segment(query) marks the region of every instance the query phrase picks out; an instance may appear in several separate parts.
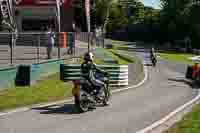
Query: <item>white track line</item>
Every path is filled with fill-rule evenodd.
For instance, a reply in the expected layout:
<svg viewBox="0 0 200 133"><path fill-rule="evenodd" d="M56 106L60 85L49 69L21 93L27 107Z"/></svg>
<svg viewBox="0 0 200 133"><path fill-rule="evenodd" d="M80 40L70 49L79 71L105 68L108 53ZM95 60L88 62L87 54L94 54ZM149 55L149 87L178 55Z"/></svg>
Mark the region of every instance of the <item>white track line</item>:
<svg viewBox="0 0 200 133"><path fill-rule="evenodd" d="M181 106L176 109L172 112L167 115L161 119L155 122L147 127L136 132L137 133L146 133L151 131L157 127L168 121L168 120L174 116L178 113L182 111L188 107L195 103L199 100L200 100L200 91L199 94L193 99Z"/></svg>
<svg viewBox="0 0 200 133"><path fill-rule="evenodd" d="M164 123L172 117L178 113L182 111L189 106L190 106L194 103L198 101L200 98L200 93L199 95L194 98L194 99L183 105L178 108L172 112L170 113L166 116L160 120L157 121L151 125L141 130L136 132L137 133L146 133L152 130L160 125Z"/></svg>

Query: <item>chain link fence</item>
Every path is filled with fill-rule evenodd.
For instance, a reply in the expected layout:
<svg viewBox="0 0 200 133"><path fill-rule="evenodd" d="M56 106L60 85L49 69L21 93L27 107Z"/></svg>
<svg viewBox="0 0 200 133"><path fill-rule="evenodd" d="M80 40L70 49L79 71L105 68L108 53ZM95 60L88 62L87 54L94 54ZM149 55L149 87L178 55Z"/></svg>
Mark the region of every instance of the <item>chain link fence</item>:
<svg viewBox="0 0 200 133"><path fill-rule="evenodd" d="M59 33L55 32L37 32L27 33L23 32L25 33L19 33L16 42L15 46L13 46L12 39L12 33L0 33L0 68L4 68L12 66L15 66L19 64L26 64L41 63L49 60L50 59L72 58L75 57L80 56L88 50L88 41L90 41L89 45L91 46L89 47L102 47L103 41L103 39L99 37L96 37L94 33L80 32L81 33L63 32Z"/></svg>
<svg viewBox="0 0 200 133"><path fill-rule="evenodd" d="M76 35L75 34L76 40L77 40L87 43L88 43L89 40L89 44L92 46L101 47L103 47L104 40L103 37L98 36L97 37L95 33L91 32L92 33L84 32L79 32L75 33Z"/></svg>
<svg viewBox="0 0 200 133"><path fill-rule="evenodd" d="M13 66L19 64L25 64L40 63L49 59L58 59L66 57L70 57L75 56L75 41L74 34L72 33L55 33L51 32L53 33L19 33L15 45L13 45L12 40L12 34L10 33L0 33L0 66Z"/></svg>

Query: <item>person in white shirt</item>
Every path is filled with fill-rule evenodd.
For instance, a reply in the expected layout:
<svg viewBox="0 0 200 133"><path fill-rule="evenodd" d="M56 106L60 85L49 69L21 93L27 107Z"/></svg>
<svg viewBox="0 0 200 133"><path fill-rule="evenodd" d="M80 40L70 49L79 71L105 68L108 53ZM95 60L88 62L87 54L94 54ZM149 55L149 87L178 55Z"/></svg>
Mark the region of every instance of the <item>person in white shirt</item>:
<svg viewBox="0 0 200 133"><path fill-rule="evenodd" d="M52 29L51 26L49 29L48 27L48 32L47 33L48 37L47 50L47 55L48 57L46 58L51 59L52 57L52 51L55 44L55 34Z"/></svg>

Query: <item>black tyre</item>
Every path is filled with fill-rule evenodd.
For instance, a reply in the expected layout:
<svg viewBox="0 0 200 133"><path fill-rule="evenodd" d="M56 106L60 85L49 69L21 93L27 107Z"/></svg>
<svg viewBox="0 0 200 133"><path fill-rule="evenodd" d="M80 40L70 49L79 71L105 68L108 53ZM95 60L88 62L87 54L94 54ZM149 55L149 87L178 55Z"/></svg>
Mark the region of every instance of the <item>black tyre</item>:
<svg viewBox="0 0 200 133"><path fill-rule="evenodd" d="M86 112L89 110L89 105L88 100L81 100L79 103L79 107L78 105L79 110L81 113Z"/></svg>
<svg viewBox="0 0 200 133"><path fill-rule="evenodd" d="M200 82L200 72L199 70L196 76L196 82L199 86Z"/></svg>
<svg viewBox="0 0 200 133"><path fill-rule="evenodd" d="M103 104L104 106L109 105L109 103L111 96L110 90L107 86L104 90L104 92L105 98L104 96Z"/></svg>
<svg viewBox="0 0 200 133"><path fill-rule="evenodd" d="M192 75L193 71L192 66L188 66L185 77L187 79L192 79Z"/></svg>

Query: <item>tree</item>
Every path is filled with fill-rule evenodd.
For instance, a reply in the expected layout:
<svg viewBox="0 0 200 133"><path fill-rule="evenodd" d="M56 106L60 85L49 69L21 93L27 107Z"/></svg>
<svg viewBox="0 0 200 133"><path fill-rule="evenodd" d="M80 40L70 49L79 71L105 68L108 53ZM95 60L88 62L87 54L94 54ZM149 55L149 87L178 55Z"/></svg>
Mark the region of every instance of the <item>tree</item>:
<svg viewBox="0 0 200 133"><path fill-rule="evenodd" d="M172 21L176 24L177 29L175 30L180 30L184 28L185 30L185 28L189 23L188 19L190 11L190 6L189 6L192 2L192 0L160 0L161 2L162 7L161 16L161 23L165 25L164 26L168 24Z"/></svg>
<svg viewBox="0 0 200 133"><path fill-rule="evenodd" d="M161 2L162 7L161 16L161 24L163 28L163 30L168 32L169 34L176 33L175 37L177 37L177 35L181 35L182 38L189 35L192 39L194 45L195 40L199 40L200 42L200 37L199 32L200 34L200 29L198 29L200 22L200 18L199 20L198 14L200 10L200 6L199 6L197 1L196 4L194 0L160 0ZM173 23L174 25L172 30L172 25L170 30L166 29ZM175 39L177 38L172 38Z"/></svg>
<svg viewBox="0 0 200 133"><path fill-rule="evenodd" d="M85 11L85 4L84 6L85 0L75 0L73 1L74 3L73 2L74 8L74 12L75 10L74 15L74 19L76 26L77 27L82 31L87 31L87 25Z"/></svg>

